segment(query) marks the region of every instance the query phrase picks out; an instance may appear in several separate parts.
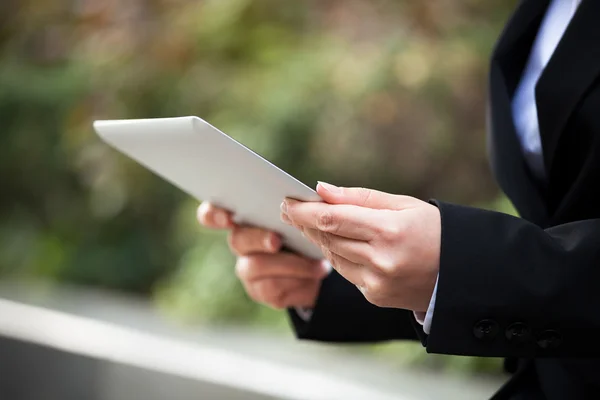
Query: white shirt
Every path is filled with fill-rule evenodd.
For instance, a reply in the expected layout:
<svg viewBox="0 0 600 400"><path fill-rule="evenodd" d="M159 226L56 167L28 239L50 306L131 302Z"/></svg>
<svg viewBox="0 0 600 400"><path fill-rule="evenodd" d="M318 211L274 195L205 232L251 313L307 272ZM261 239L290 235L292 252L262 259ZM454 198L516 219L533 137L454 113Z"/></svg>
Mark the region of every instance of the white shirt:
<svg viewBox="0 0 600 400"><path fill-rule="evenodd" d="M549 6L544 19L541 25L520 82L513 99L512 104L513 119L525 159L534 176L542 181L546 179L543 161L536 103L535 98L535 86L543 70L547 64L565 31L581 0L554 0Z"/></svg>
<svg viewBox="0 0 600 400"><path fill-rule="evenodd" d="M517 88L512 101L512 111L514 123L522 151L528 166L535 177L543 181L546 177L543 158L539 128L537 109L535 98L535 86L545 67L549 61L579 5L582 0L552 0L547 10L533 45L520 82ZM424 332L429 334L434 312L437 289L437 282L427 311L423 320L422 314L416 313L417 320L422 323Z"/></svg>

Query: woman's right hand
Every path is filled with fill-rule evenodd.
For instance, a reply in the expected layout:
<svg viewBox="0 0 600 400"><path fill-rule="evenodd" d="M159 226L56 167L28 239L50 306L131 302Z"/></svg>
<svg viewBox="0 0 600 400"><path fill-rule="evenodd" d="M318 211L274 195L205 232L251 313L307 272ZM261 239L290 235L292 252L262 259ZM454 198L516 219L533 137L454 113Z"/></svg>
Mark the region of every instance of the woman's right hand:
<svg viewBox="0 0 600 400"><path fill-rule="evenodd" d="M328 275L329 270L321 260L314 260L281 250L282 244L280 237L273 232L254 227L235 225L231 213L207 203L202 203L198 209L197 217L200 224L210 228L229 230L228 242L231 249L237 257L236 268L236 274L241 281L247 293L254 301L278 309L293 307L311 308L315 306L322 280Z"/></svg>

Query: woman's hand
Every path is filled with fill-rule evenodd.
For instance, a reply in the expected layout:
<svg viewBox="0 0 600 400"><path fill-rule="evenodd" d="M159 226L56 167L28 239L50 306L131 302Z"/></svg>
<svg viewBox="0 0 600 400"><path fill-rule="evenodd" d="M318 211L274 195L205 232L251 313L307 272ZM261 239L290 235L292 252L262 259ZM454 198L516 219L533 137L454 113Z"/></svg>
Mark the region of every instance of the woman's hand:
<svg viewBox="0 0 600 400"><path fill-rule="evenodd" d="M441 237L441 220L438 208L430 204L408 196L393 195L363 188L342 188L320 182L316 190L325 202L303 202L287 199L282 204L282 220L299 228L306 237L321 247L326 257L340 274L359 288L368 301L378 306L400 308L416 311L426 311L436 282L439 268Z"/></svg>
<svg viewBox="0 0 600 400"><path fill-rule="evenodd" d="M215 207L208 203L203 203L198 210L198 221L206 227L229 230L229 244L232 251L237 255L236 272L247 293L253 300L277 309L292 307L314 307L322 279L329 273L321 261L313 260L290 253L281 251L281 240L277 234L257 228L237 225L233 222L231 214L225 210Z"/></svg>

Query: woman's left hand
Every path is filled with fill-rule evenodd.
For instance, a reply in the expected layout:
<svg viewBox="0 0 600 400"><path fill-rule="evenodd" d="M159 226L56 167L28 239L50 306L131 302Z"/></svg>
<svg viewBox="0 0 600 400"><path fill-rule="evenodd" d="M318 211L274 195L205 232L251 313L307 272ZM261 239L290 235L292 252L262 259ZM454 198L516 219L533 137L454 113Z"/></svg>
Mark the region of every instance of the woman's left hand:
<svg viewBox="0 0 600 400"><path fill-rule="evenodd" d="M325 256L339 273L359 288L367 300L377 306L399 308L422 312L427 310L438 275L441 239L441 220L438 208L431 204L408 196L394 195L363 188L343 188L319 182L316 190L325 202L301 202L287 198L282 205L281 220L300 229L307 238L321 247Z"/></svg>

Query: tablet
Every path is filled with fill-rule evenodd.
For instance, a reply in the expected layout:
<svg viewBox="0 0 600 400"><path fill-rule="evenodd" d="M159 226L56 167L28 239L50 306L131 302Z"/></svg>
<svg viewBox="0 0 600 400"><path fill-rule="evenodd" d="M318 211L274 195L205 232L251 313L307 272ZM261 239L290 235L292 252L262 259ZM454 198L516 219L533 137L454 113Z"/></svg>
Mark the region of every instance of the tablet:
<svg viewBox="0 0 600 400"><path fill-rule="evenodd" d="M323 258L321 250L307 239L295 228L280 221L280 203L287 197L305 201L322 201L315 191L257 154L198 117L184 117L151 119L94 121L94 129L105 142L200 201L208 201L231 211L236 222L261 227L281 234L285 247L312 258Z"/></svg>

